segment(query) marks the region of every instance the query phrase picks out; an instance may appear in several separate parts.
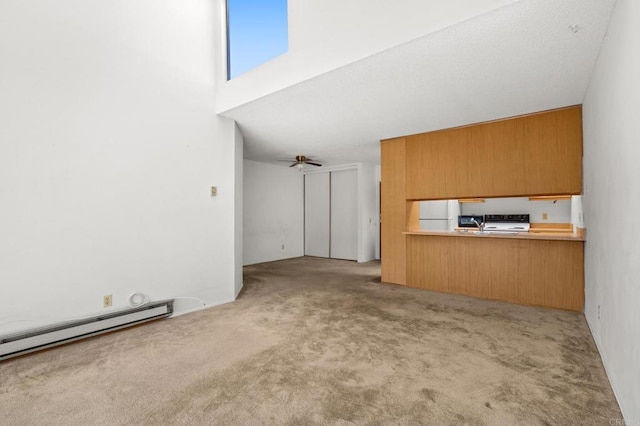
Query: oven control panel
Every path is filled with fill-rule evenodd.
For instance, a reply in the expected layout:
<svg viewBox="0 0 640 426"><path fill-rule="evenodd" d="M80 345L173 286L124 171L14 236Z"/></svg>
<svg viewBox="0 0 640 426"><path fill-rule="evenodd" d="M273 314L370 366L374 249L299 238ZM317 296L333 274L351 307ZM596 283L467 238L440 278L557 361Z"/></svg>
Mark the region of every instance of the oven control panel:
<svg viewBox="0 0 640 426"><path fill-rule="evenodd" d="M504 222L511 223L529 223L530 219L530 214L488 214L484 216L487 223L500 223Z"/></svg>

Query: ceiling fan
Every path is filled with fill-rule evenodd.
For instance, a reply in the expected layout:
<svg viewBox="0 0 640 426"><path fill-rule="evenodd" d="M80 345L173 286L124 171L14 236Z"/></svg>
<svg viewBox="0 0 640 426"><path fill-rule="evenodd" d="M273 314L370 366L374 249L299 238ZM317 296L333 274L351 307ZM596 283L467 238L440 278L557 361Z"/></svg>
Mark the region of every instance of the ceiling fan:
<svg viewBox="0 0 640 426"><path fill-rule="evenodd" d="M304 170L303 169L305 164L316 166L321 166L323 165L316 161L318 160L314 160L310 158L305 157L304 155L298 155L294 158L296 159L277 160L279 161L288 162L292 162L292 164L288 167L295 167L300 171Z"/></svg>

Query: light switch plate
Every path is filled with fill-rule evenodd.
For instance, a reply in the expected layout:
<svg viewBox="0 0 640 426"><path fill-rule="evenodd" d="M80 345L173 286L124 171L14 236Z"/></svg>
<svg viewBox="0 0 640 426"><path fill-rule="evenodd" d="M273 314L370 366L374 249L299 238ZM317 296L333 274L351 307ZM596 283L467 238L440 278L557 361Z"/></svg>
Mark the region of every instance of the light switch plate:
<svg viewBox="0 0 640 426"><path fill-rule="evenodd" d="M211 196L216 196L217 194L217 187L213 186L211 188Z"/></svg>

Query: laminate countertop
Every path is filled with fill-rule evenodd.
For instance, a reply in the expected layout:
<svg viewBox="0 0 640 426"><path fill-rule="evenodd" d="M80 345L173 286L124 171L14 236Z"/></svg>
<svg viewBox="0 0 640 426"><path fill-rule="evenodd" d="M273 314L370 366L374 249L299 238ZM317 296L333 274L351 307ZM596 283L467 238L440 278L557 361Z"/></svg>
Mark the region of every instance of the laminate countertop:
<svg viewBox="0 0 640 426"><path fill-rule="evenodd" d="M411 230L403 232L404 235L421 236L435 236L473 238L485 238L508 239L543 240L572 241L582 242L586 240L584 231L578 233L560 232L528 232L516 233L494 232L480 233L477 231L436 231Z"/></svg>

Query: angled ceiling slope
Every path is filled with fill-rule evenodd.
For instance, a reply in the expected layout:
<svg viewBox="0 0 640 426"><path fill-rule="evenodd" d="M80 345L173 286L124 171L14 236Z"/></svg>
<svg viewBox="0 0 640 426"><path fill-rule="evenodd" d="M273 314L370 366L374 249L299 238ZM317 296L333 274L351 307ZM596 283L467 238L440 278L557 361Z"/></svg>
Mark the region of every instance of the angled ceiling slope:
<svg viewBox="0 0 640 426"><path fill-rule="evenodd" d="M244 158L271 163L276 159L301 153L319 158L329 165L356 162L379 163L379 139L429 131L582 103L615 0L522 0L515 3L425 36L221 113L237 122L245 138Z"/></svg>

